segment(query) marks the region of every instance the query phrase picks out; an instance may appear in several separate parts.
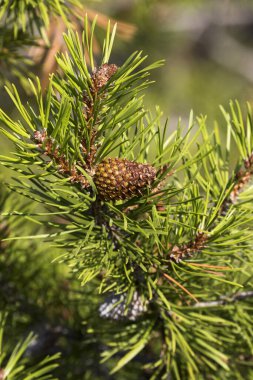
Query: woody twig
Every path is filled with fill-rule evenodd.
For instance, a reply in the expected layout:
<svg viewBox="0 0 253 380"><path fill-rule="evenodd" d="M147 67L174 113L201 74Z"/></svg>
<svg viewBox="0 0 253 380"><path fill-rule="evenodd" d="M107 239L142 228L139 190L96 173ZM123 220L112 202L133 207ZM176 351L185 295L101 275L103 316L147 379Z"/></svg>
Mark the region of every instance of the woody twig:
<svg viewBox="0 0 253 380"><path fill-rule="evenodd" d="M91 187L86 177L81 173L80 173L75 164L70 164L65 155L60 153L59 146L55 144L55 140L48 136L45 130L41 132L39 131L35 131L34 138L36 142L38 147L43 151L43 154L54 160L57 165L57 169L59 173L69 177L70 181L73 183L80 183L82 188Z"/></svg>
<svg viewBox="0 0 253 380"><path fill-rule="evenodd" d="M202 232L198 232L194 240L191 241L180 246L175 245L171 248L169 252L168 252L170 260L179 263L183 258L190 257L195 253L202 251L206 246L208 240L208 236L207 234Z"/></svg>
<svg viewBox="0 0 253 380"><path fill-rule="evenodd" d="M253 152L244 162L243 166L236 172L234 176L233 181L235 184L228 198L224 201L222 205L221 210L222 213L226 212L229 207L237 202L239 194L245 187L248 184L252 177L253 173Z"/></svg>

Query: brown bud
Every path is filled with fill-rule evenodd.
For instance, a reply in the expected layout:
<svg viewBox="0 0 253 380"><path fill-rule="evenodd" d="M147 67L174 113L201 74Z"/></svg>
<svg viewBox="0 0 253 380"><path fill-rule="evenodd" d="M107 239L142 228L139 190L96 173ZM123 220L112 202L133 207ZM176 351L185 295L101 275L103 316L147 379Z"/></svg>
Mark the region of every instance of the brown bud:
<svg viewBox="0 0 253 380"><path fill-rule="evenodd" d="M96 91L97 91L103 87L116 72L118 69L118 67L114 64L108 64L106 63L99 67L100 68L95 69L92 75L92 79L95 92Z"/></svg>

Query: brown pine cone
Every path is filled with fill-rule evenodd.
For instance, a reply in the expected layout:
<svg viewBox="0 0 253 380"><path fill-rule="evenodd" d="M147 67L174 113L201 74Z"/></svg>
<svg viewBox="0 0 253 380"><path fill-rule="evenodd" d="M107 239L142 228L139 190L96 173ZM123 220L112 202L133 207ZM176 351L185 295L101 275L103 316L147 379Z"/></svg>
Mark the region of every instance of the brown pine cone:
<svg viewBox="0 0 253 380"><path fill-rule="evenodd" d="M99 196L102 200L120 200L142 195L145 190L153 183L156 177L156 169L148 164L143 164L125 159L113 158L107 158L97 165L95 169L94 182L98 190Z"/></svg>

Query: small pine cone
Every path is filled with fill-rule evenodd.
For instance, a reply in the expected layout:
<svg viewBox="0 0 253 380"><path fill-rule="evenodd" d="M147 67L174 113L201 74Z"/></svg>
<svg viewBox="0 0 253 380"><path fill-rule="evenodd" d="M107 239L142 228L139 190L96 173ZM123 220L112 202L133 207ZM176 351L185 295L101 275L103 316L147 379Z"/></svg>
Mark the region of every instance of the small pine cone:
<svg viewBox="0 0 253 380"><path fill-rule="evenodd" d="M115 74L118 69L118 67L114 64L104 64L97 69L95 69L92 75L92 79L95 91L97 91L103 87L108 81L111 77L111 76Z"/></svg>
<svg viewBox="0 0 253 380"><path fill-rule="evenodd" d="M104 200L117 200L130 198L134 196L140 196L147 187L153 183L156 177L156 169L148 164L142 164L124 159L112 158L107 158L97 165L95 169L94 182L97 188L100 198Z"/></svg>

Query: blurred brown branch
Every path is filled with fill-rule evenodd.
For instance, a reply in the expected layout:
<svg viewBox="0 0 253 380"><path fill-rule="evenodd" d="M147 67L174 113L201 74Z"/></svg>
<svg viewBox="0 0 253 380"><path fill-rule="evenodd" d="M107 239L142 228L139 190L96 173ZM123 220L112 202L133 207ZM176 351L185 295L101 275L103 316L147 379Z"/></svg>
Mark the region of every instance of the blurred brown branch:
<svg viewBox="0 0 253 380"><path fill-rule="evenodd" d="M63 20L59 17L51 19L50 25L47 31L47 36L50 44L49 46L41 39L38 46L34 46L29 50L28 54L36 64L41 66L40 72L42 88L46 88L48 81L49 73L55 72L57 65L55 58L56 53L65 51L65 46L63 38L63 33L67 31L67 27ZM73 12L74 13L69 16L72 27L81 35L83 28L83 21L87 13L87 15L91 23L97 16L97 25L103 29L107 28L109 17L101 13L95 11L89 8L81 9L76 6ZM114 19L110 18L111 24L111 29L117 23L117 35L123 40L127 41L132 39L137 30L135 25L123 22L119 22ZM98 40L94 37L93 48L94 54L97 55L100 51L100 46ZM85 57L88 61L88 56Z"/></svg>

